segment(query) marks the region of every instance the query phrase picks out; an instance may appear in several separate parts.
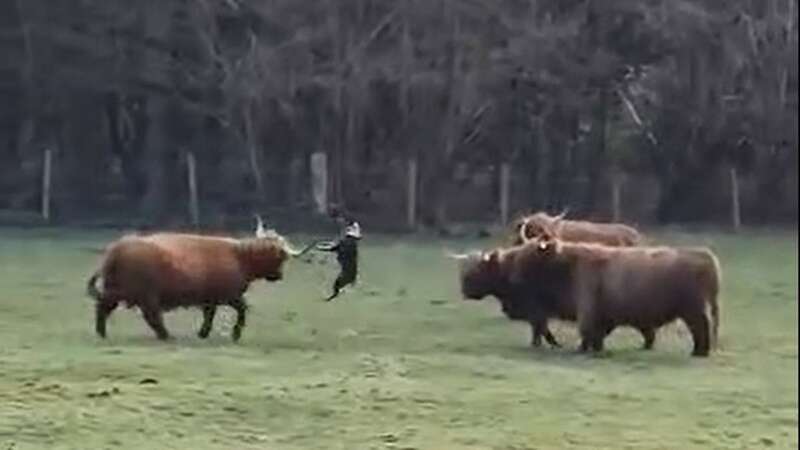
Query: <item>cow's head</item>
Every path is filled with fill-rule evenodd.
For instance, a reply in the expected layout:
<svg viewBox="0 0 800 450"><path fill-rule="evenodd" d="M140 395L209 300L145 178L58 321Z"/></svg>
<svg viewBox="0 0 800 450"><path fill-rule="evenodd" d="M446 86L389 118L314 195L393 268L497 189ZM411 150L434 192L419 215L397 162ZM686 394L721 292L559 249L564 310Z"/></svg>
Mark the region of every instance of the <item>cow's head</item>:
<svg viewBox="0 0 800 450"><path fill-rule="evenodd" d="M479 300L489 295L496 294L496 289L501 278L500 261L500 252L497 250L486 252L475 252L464 255L450 255L460 261L460 281L462 294L465 300Z"/></svg>
<svg viewBox="0 0 800 450"><path fill-rule="evenodd" d="M557 233L553 231L551 227L544 227L542 232L528 241L528 245L532 245L536 248L536 253L542 260L546 260L560 253L562 245Z"/></svg>
<svg viewBox="0 0 800 450"><path fill-rule="evenodd" d="M547 213L539 212L525 218L522 222L519 228L519 237L521 242L526 242L540 238L556 238L560 236L563 225L563 220L567 212L566 210L557 216L549 216Z"/></svg>
<svg viewBox="0 0 800 450"><path fill-rule="evenodd" d="M522 231L523 228L528 218L528 214L523 214L514 219L511 223L510 228L510 234L506 243L511 246L515 246L520 245L524 243Z"/></svg>
<svg viewBox="0 0 800 450"><path fill-rule="evenodd" d="M256 277L265 279L269 281L280 281L283 277L283 266L288 259L301 256L312 249L316 243L316 241L301 250L295 250L284 236L280 235L273 229L266 229L260 216L256 215L255 239L251 239L247 241L249 249L248 258Z"/></svg>

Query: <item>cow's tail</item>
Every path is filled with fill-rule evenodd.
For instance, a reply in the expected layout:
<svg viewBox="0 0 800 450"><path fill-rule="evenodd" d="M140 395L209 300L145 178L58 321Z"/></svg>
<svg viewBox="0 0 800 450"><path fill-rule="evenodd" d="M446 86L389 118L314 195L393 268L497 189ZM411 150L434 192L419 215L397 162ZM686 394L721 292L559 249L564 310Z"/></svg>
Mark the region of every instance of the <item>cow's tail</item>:
<svg viewBox="0 0 800 450"><path fill-rule="evenodd" d="M88 279L86 287L86 294L97 301L100 301L102 297L102 293L97 287L97 281L100 279L101 275L100 271L98 270Z"/></svg>
<svg viewBox="0 0 800 450"><path fill-rule="evenodd" d="M720 289L722 280L722 274L719 262L716 256L709 252L709 255L713 264L713 271L711 274L710 284L708 293L707 302L709 307L711 319L711 340L712 344L715 348L719 348L720 307L719 300Z"/></svg>

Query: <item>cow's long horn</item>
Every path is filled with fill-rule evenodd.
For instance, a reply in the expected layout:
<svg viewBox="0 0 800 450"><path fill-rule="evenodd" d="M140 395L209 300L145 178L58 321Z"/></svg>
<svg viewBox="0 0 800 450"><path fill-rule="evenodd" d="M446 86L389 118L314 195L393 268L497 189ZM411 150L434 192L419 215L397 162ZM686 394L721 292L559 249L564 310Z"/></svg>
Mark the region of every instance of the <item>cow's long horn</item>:
<svg viewBox="0 0 800 450"><path fill-rule="evenodd" d="M521 240L523 243L528 241L528 238L526 234L527 224L528 226L528 221L527 219L523 219L519 228L519 236Z"/></svg>
<svg viewBox="0 0 800 450"><path fill-rule="evenodd" d="M569 211L569 210L568 206L567 208L564 208L560 214L554 217L555 222L556 221L560 221L563 220Z"/></svg>
<svg viewBox="0 0 800 450"><path fill-rule="evenodd" d="M470 257L470 253L454 253L450 251L445 251L445 255L449 258L457 260L462 260L466 259Z"/></svg>
<svg viewBox="0 0 800 450"><path fill-rule="evenodd" d="M256 227L255 234L257 238L265 238L267 234L262 218L258 214L254 214L257 223Z"/></svg>
<svg viewBox="0 0 800 450"><path fill-rule="evenodd" d="M318 239L313 241L308 245L299 251L293 248L287 241L285 245L287 253L292 257L299 257L303 255L316 247L322 240Z"/></svg>

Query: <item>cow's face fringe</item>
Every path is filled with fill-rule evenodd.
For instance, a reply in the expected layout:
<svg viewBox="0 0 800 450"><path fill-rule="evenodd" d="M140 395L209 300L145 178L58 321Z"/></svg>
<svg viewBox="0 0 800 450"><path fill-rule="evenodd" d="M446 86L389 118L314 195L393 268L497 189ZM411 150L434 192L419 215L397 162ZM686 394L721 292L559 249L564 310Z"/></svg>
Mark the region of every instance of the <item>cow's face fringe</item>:
<svg viewBox="0 0 800 450"><path fill-rule="evenodd" d="M460 273L461 287L462 294L466 300L479 300L489 295L495 294L497 286L500 280L500 256L497 250L489 252L485 252L471 255L462 261Z"/></svg>
<svg viewBox="0 0 800 450"><path fill-rule="evenodd" d="M247 239L239 241L237 249L242 260L250 277L254 279L263 278L269 281L280 281L283 277L283 264L289 257L285 243L280 237L260 237L262 238Z"/></svg>

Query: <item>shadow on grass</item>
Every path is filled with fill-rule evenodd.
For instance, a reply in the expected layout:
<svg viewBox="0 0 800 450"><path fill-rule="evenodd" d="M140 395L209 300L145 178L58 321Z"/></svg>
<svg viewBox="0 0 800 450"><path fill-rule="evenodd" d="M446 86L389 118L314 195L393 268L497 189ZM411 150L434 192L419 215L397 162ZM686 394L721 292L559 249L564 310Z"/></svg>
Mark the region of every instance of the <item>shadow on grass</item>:
<svg viewBox="0 0 800 450"><path fill-rule="evenodd" d="M205 339L201 339L194 334L180 335L173 335L167 340L159 340L154 336L143 334L137 334L135 335L124 335L114 336L110 335L105 340L95 336L95 344L98 348L123 350L127 347L140 348L165 348L169 349L194 348L245 348L244 338L238 342L233 342L230 337L220 336L210 336Z"/></svg>
<svg viewBox="0 0 800 450"><path fill-rule="evenodd" d="M565 367L572 367L576 365L584 365L589 366L598 364L627 366L633 369L651 370L655 367L695 367L700 363L706 362L714 364L714 353L708 358L698 358L690 355L689 350L663 349L644 350L635 347L615 348L608 348L598 353L583 353L568 344L561 348L534 348L522 345L509 345L498 344L494 345L484 345L474 348L459 348L456 353L481 357L491 354L513 361L528 361L534 363Z"/></svg>
<svg viewBox="0 0 800 450"><path fill-rule="evenodd" d="M510 361L568 368L580 367L617 366L627 367L632 370L651 370L658 367L689 368L714 364L717 355L713 354L707 358L692 357L687 349L668 348L645 350L635 347L609 348L599 353L582 353L571 343L564 343L562 348L535 348L525 345L501 343L478 343L474 345L447 345L443 347L434 343L429 346L404 349L367 347L351 342L324 341L316 339L304 339L276 336L265 339L247 339L246 333L239 342L233 342L228 336L214 335L202 340L193 334L177 335L166 341L160 341L154 337L146 334L111 336L104 340L94 337L94 346L109 354L124 354L126 350L157 349L175 350L188 349L206 349L254 352L265 355L275 352L336 353L362 354L366 351L379 352L387 351L393 355L401 354L413 356L440 355L444 352L457 356L483 358L489 355Z"/></svg>

